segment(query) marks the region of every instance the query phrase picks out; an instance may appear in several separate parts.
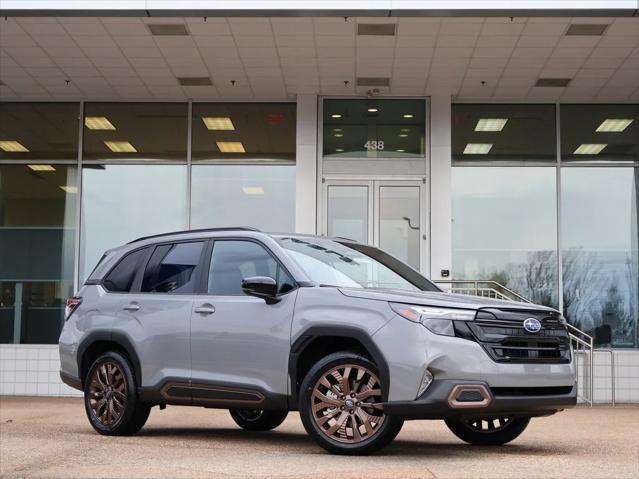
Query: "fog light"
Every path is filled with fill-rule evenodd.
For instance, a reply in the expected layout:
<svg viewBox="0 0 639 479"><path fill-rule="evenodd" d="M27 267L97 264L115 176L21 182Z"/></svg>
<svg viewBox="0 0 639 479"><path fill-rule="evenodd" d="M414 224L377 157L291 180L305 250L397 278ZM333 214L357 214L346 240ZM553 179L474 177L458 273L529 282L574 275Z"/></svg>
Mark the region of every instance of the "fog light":
<svg viewBox="0 0 639 479"><path fill-rule="evenodd" d="M422 379L418 392L417 397L421 396L427 389L431 384L433 380L433 376L431 372L427 369L426 369L422 378Z"/></svg>

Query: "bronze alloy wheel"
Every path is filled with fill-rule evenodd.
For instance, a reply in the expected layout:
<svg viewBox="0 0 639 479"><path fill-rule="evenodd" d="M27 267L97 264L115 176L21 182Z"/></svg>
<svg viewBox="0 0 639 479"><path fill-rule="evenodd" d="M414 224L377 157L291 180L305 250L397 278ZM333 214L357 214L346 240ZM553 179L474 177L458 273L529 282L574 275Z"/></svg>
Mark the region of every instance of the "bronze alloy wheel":
<svg viewBox="0 0 639 479"><path fill-rule="evenodd" d="M103 363L96 367L90 380L89 391L89 401L91 410L94 417L103 425L109 427L114 427L122 417L127 400L127 389L126 380L123 372L119 365L114 362L109 361Z"/></svg>
<svg viewBox="0 0 639 479"><path fill-rule="evenodd" d="M480 432L485 432L490 433L502 430L506 428L511 422L512 418L508 417L501 417L499 418L475 418L464 421L467 427L475 431Z"/></svg>
<svg viewBox="0 0 639 479"><path fill-rule="evenodd" d="M336 441L343 443L359 443L372 437L378 432L385 420L385 416L382 411L382 394L380 382L376 375L364 366L352 364L346 364L335 367L321 377L315 385L311 397L312 416L319 429L327 436Z"/></svg>

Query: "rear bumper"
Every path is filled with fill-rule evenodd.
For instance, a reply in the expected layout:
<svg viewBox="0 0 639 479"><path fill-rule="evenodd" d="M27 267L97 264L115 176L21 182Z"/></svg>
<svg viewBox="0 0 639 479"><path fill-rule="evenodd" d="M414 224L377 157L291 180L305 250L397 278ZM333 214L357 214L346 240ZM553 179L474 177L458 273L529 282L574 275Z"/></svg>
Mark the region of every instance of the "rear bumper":
<svg viewBox="0 0 639 479"><path fill-rule="evenodd" d="M515 388L497 388L491 389L485 382L477 381L446 380L435 380L423 395L413 401L405 402L390 402L384 403L384 412L389 415L399 416L408 419L442 419L472 417L525 416L529 417L549 415L561 410L575 406L577 402L577 390L575 385L562 387L536 388L519 387ZM460 385L476 386L480 389L487 391L489 397L487 401L482 401L462 403L451 401L453 391L458 391Z"/></svg>

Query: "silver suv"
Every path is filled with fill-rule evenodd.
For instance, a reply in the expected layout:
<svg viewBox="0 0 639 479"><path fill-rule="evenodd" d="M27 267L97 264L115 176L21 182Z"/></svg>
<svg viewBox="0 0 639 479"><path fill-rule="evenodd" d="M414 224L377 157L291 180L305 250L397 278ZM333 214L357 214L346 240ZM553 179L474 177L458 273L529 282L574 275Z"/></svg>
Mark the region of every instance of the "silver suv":
<svg viewBox="0 0 639 479"><path fill-rule="evenodd" d="M413 269L380 249L346 239L299 235L267 234L246 227L181 232L142 238L106 253L77 295L68 300L67 319L60 337L61 377L66 384L84 391L85 410L93 428L104 435L129 435L141 430L153 406L186 405L228 409L238 426L253 431L271 430L282 423L289 411L299 411L305 429L324 449L337 454L366 454L391 442L407 419L443 419L454 434L470 444L505 444L520 435L532 417L549 415L576 404L575 370L564 318L555 310L542 306L445 293Z"/></svg>

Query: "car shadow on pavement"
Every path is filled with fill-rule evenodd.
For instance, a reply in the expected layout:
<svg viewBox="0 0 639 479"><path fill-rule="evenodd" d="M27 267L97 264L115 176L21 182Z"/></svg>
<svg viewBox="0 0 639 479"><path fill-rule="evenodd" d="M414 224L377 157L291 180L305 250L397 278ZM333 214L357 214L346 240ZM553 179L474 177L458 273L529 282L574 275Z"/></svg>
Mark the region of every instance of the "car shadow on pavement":
<svg viewBox="0 0 639 479"><path fill-rule="evenodd" d="M135 436L154 438L174 439L182 442L197 441L204 439L221 440L235 444L242 443L278 448L283 447L303 448L309 455L323 452L306 433L300 432L277 431L257 432L231 428L196 428L182 427L180 428L145 428ZM391 444L375 455L380 456L387 456L456 457L466 457L470 455L485 456L500 455L555 456L559 454L571 454L571 447L563 447L556 444L541 446L515 443L502 446L473 446L458 442L448 443L395 439Z"/></svg>

